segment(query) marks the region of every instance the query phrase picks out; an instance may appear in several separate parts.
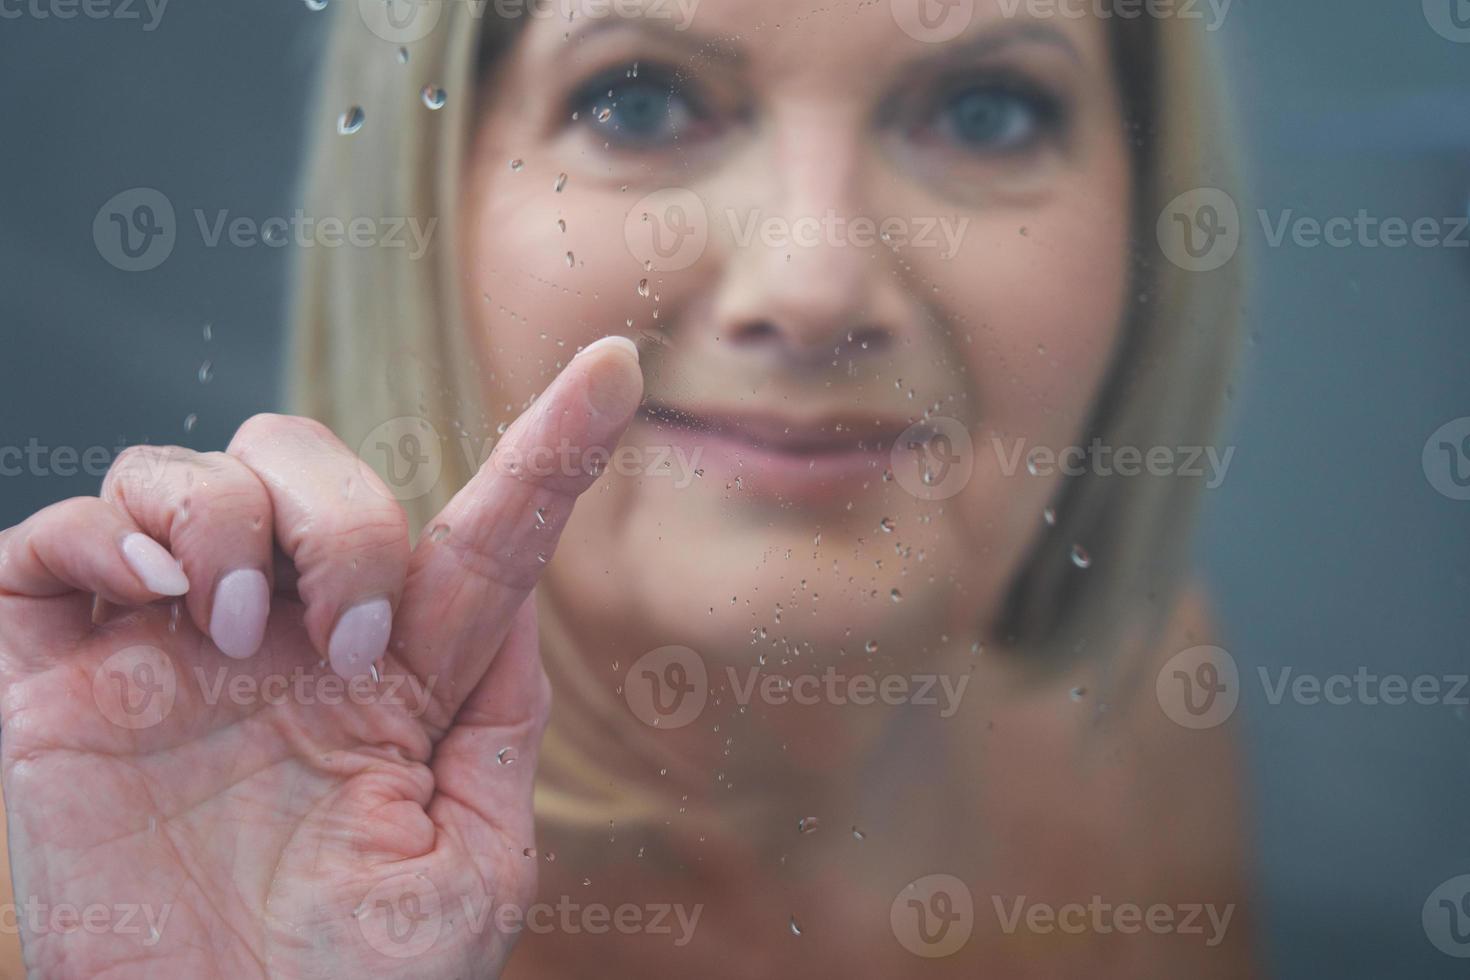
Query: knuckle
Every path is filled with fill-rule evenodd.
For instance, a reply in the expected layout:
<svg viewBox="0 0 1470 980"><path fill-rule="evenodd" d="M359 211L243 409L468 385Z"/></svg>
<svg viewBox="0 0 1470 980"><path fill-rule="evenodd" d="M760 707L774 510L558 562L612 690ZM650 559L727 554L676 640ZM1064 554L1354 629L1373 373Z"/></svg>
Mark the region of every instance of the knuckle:
<svg viewBox="0 0 1470 980"><path fill-rule="evenodd" d="M276 413L259 413L252 416L240 425L226 451L230 456L246 453L253 447L273 440L310 438L315 439L331 438L331 432L325 425L313 419Z"/></svg>
<svg viewBox="0 0 1470 980"><path fill-rule="evenodd" d="M127 495L156 490L167 485L169 476L185 465L193 454L191 450L176 446L132 445L118 454L103 480L101 495L104 499L117 499Z"/></svg>
<svg viewBox="0 0 1470 980"><path fill-rule="evenodd" d="M350 552L367 556L371 559L406 559L409 549L409 526L406 514L396 503L389 501L373 501L350 507L340 508L322 516L303 530L303 547L325 553Z"/></svg>

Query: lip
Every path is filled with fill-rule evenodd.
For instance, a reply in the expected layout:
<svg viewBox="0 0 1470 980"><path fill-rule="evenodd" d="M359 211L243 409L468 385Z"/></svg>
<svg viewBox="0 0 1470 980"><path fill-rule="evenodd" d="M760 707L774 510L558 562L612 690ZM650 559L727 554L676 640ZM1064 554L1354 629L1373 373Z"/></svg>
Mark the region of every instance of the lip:
<svg viewBox="0 0 1470 980"><path fill-rule="evenodd" d="M840 493L852 493L867 483L878 483L889 464L893 444L910 423L901 419L848 414L788 416L707 408L676 407L649 400L639 410L639 421L652 430L650 443L666 444L686 452L692 466L705 470L734 490L795 501L822 501Z"/></svg>

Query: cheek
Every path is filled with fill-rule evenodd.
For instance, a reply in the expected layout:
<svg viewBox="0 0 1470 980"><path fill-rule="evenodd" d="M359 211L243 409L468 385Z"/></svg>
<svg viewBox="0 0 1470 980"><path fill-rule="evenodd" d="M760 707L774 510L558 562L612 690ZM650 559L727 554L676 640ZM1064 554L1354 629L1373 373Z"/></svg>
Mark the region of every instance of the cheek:
<svg viewBox="0 0 1470 980"><path fill-rule="evenodd" d="M956 332L956 346L968 374L977 409L974 420L982 429L1035 438L1072 438L1079 431L1118 341L1128 285L1129 211L1124 183L1115 194L1093 197L1070 191L1030 210L972 217L958 255L932 272L944 321L962 325Z"/></svg>
<svg viewBox="0 0 1470 980"><path fill-rule="evenodd" d="M508 403L518 406L542 388L579 348L613 332L633 336L656 325L656 283L641 291L640 282L650 275L641 268L626 245L623 230L630 195L598 188L579 189L569 180L558 192L558 173L540 171L528 163L521 172L498 175L479 193L472 192L464 244L466 261L466 309L479 348Z"/></svg>

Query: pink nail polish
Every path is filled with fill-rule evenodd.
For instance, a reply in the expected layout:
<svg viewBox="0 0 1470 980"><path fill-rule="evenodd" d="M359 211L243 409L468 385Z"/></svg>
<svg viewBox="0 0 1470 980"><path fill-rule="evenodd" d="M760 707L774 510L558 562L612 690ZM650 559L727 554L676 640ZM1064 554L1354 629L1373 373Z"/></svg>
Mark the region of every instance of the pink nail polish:
<svg viewBox="0 0 1470 980"><path fill-rule="evenodd" d="M121 541L120 549L126 563L150 591L162 596L178 596L189 592L189 582L180 565L164 547L146 535L134 531Z"/></svg>
<svg viewBox="0 0 1470 980"><path fill-rule="evenodd" d="M340 616L329 640L328 657L334 671L346 679L368 673L371 667L386 651L391 631L392 617L391 604L385 596L358 603Z"/></svg>
<svg viewBox="0 0 1470 980"><path fill-rule="evenodd" d="M216 587L210 620L210 634L216 646L228 656L238 659L249 657L259 649L263 639L269 615L270 588L265 575L257 569L237 569L223 576Z"/></svg>

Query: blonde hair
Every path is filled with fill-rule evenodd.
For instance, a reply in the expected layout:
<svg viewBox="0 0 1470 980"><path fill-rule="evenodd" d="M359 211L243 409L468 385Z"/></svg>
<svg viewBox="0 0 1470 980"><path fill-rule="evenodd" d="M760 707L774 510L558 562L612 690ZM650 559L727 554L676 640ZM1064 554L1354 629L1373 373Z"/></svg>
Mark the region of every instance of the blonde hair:
<svg viewBox="0 0 1470 980"><path fill-rule="evenodd" d="M509 42L511 25L492 16L479 23L470 4L445 2L433 31L403 48L368 29L358 2L336 4L319 91L305 192L306 212L317 216L440 219L428 254L413 260L401 249L305 249L298 270L289 383L291 410L321 420L354 448L379 424L408 415L426 420L442 435L480 446L493 433L461 309L460 271L455 265L461 170L473 126L483 59ZM1185 271L1160 256L1153 224L1168 202L1187 190L1214 186L1239 199L1210 50L1199 27L1186 19L1113 20L1115 62L1136 164L1133 307L1087 434L1111 447L1209 446L1225 400L1241 304L1241 258L1207 274ZM1057 523L1041 538L1012 586L998 638L1041 666L1150 643L1188 576L1188 540L1199 484L1175 477L1104 478L1093 474L1070 478L1056 507ZM576 747L598 720L584 720L581 740L567 730L563 711L548 731L537 795L541 815L577 820L641 812L634 791L613 789ZM404 502L416 527L422 527L471 476L474 457L446 450L441 477L429 492ZM563 671L547 656L560 699L577 698L578 671ZM338 135L338 117L358 105L367 122L351 136ZM419 93L428 84L446 89L450 99L440 111L428 111ZM1074 543L1086 547L1096 571L1082 575L1070 557Z"/></svg>

